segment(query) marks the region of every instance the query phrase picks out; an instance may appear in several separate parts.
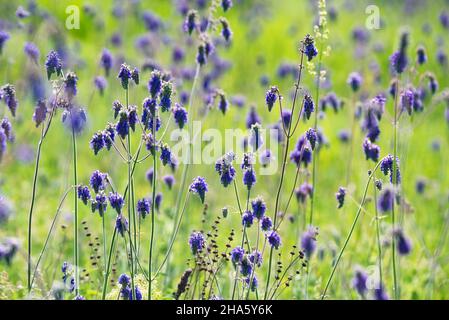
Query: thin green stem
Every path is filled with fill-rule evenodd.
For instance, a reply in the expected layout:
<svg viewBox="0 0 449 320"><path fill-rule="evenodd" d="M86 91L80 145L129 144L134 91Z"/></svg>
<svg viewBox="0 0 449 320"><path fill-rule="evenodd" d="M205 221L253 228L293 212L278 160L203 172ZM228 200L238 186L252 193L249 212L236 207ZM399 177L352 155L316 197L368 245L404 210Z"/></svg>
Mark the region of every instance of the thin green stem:
<svg viewBox="0 0 449 320"><path fill-rule="evenodd" d="M111 263L113 251L115 251L113 249L115 244L116 238L117 230L114 226L114 230L113 234L109 251L107 263L106 268L106 273L104 279L102 295L102 300L105 300L107 288L108 281L110 270Z"/></svg>
<svg viewBox="0 0 449 320"><path fill-rule="evenodd" d="M79 262L78 239L78 199L76 191L74 194L74 254L75 276L75 295L78 296L79 294L79 284L80 279L79 276ZM73 157L73 165L74 183L75 189L77 186L77 148L75 128L72 125L72 135Z"/></svg>
<svg viewBox="0 0 449 320"><path fill-rule="evenodd" d="M376 235L377 239L378 255L378 257L379 279L381 284L383 283L382 262L382 249L380 235L380 219L377 206L377 188L374 182L375 182L375 174L373 177L373 181L374 201L375 214L376 224Z"/></svg>
<svg viewBox="0 0 449 320"><path fill-rule="evenodd" d="M354 220L350 229L349 233L339 254L336 260L330 275L329 279L328 279L324 290L322 294L321 299L324 300L326 296L327 291L333 278L333 276L337 268L341 258L350 240L358 220L364 204L366 199L367 191L373 176L378 168L381 162L378 162L372 171L372 172L369 176L367 183L366 183L363 195L362 200L359 206Z"/></svg>
<svg viewBox="0 0 449 320"><path fill-rule="evenodd" d="M397 185L397 160L396 162L397 156L397 142L398 120L397 111L399 91L400 77L399 75L396 84L395 98L394 105L394 119L393 126L394 124L393 145L394 150L393 155L393 161L392 180L393 186L396 187ZM394 296L396 300L399 299L399 291L397 278L396 261L396 257L395 230L396 226L395 217L395 198L392 207L392 224L393 228L391 245L392 251L392 264L393 270L394 292Z"/></svg>

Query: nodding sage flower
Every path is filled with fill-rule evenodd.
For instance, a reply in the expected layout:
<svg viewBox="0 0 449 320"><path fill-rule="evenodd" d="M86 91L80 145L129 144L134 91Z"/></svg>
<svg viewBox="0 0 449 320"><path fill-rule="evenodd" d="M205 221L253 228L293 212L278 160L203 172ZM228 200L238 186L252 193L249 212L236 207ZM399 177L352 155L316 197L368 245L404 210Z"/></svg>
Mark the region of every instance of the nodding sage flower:
<svg viewBox="0 0 449 320"><path fill-rule="evenodd" d="M357 72L351 72L347 80L347 82L350 86L353 91L356 92L360 89L362 82L362 76Z"/></svg>
<svg viewBox="0 0 449 320"><path fill-rule="evenodd" d="M116 219L116 222L115 227L117 232L122 236L124 236L125 232L129 230L128 229L129 224L127 219L121 214L119 214Z"/></svg>
<svg viewBox="0 0 449 320"><path fill-rule="evenodd" d="M113 108L114 114L114 119L116 119L119 114L121 110L123 110L124 107L123 106L120 102L121 101L115 100L113 103L112 110Z"/></svg>
<svg viewBox="0 0 449 320"><path fill-rule="evenodd" d="M313 192L313 188L312 185L306 182L299 187L295 190L295 194L297 199L300 203L305 203L308 195L310 198Z"/></svg>
<svg viewBox="0 0 449 320"><path fill-rule="evenodd" d="M13 117L15 117L18 104L18 102L16 98L16 93L14 85L9 84L5 84L7 85L2 86L0 92L0 99L3 99L5 103L9 109Z"/></svg>
<svg viewBox="0 0 449 320"><path fill-rule="evenodd" d="M429 88L432 94L435 94L438 89L438 83L435 77L432 73L428 72L427 74L426 72L426 77L428 78L429 82ZM416 96L415 99L416 101Z"/></svg>
<svg viewBox="0 0 449 320"><path fill-rule="evenodd" d="M87 117L86 112L83 108L72 106L70 110L65 110L62 115L62 121L69 130L71 131L73 130L76 134L80 134L83 130L85 127L87 121Z"/></svg>
<svg viewBox="0 0 449 320"><path fill-rule="evenodd" d="M0 162L7 149L7 137L3 129L0 129Z"/></svg>
<svg viewBox="0 0 449 320"><path fill-rule="evenodd" d="M48 54L46 58L45 66L46 66L48 81L51 77L54 72L58 76L60 76L62 71L62 62L60 58L58 53L53 50L48 53Z"/></svg>
<svg viewBox="0 0 449 320"><path fill-rule="evenodd" d="M307 168L307 165L311 162L312 158L312 152L310 143L307 139L305 135L301 135L299 138L295 148L290 154L290 158L298 167L303 163Z"/></svg>
<svg viewBox="0 0 449 320"><path fill-rule="evenodd" d="M389 298L388 294L385 289L384 285L381 283L380 282L374 290L374 299L377 300L389 300Z"/></svg>
<svg viewBox="0 0 449 320"><path fill-rule="evenodd" d="M381 192L379 196L377 205L379 210L384 213L391 211L393 207L394 203L395 191L391 188L384 188L382 192Z"/></svg>
<svg viewBox="0 0 449 320"><path fill-rule="evenodd" d="M179 127L181 129L182 129L187 121L188 114L185 108L180 105L177 102L172 110L175 121Z"/></svg>
<svg viewBox="0 0 449 320"><path fill-rule="evenodd" d="M380 168L384 175L390 175L390 182L393 183L393 156L389 154L390 155L385 156L381 161ZM396 170L396 180L395 182L399 184L401 182L401 178L399 166L399 159L400 158L396 157L396 166L395 164Z"/></svg>
<svg viewBox="0 0 449 320"><path fill-rule="evenodd" d="M64 90L66 94L69 98L76 96L77 92L77 85L78 79L77 75L73 72L69 72L66 76L64 82Z"/></svg>
<svg viewBox="0 0 449 320"><path fill-rule="evenodd" d="M427 62L427 55L424 47L423 46L419 46L416 52L417 56L417 63L420 65L422 65Z"/></svg>
<svg viewBox="0 0 449 320"><path fill-rule="evenodd" d="M137 86L139 84L140 80L139 72L138 68L135 67L132 71L131 74L131 78Z"/></svg>
<svg viewBox="0 0 449 320"><path fill-rule="evenodd" d="M266 149L260 153L259 160L262 167L266 167L273 161L274 157L271 151L272 150Z"/></svg>
<svg viewBox="0 0 449 320"><path fill-rule="evenodd" d="M423 194L425 190L426 186L426 180L422 179L424 178L420 178L416 181L415 188L417 193L419 194Z"/></svg>
<svg viewBox="0 0 449 320"><path fill-rule="evenodd" d="M304 97L304 115L307 120L310 119L311 115L314 111L315 107L314 108L314 103L311 96L306 94Z"/></svg>
<svg viewBox="0 0 449 320"><path fill-rule="evenodd" d="M198 12L195 10L189 10L186 16L183 27L185 32L186 32L190 35L191 35L193 31L197 29L198 25Z"/></svg>
<svg viewBox="0 0 449 320"><path fill-rule="evenodd" d="M130 125L128 121L128 114L126 110L121 110L119 113L119 119L117 123L115 128L118 135L124 140L129 133L129 131Z"/></svg>
<svg viewBox="0 0 449 320"><path fill-rule="evenodd" d="M163 144L161 147L161 152L160 159L162 162L162 163L164 166L170 163L171 163L172 156L171 151L167 144Z"/></svg>
<svg viewBox="0 0 449 320"><path fill-rule="evenodd" d="M103 132L103 136L106 148L108 149L109 151L112 146L112 144L115 140L115 129L113 124L109 123L108 123L104 131Z"/></svg>
<svg viewBox="0 0 449 320"><path fill-rule="evenodd" d="M92 213L94 213L98 210L100 217L104 217L103 216L106 211L107 207L107 198L103 192L103 190L96 195L94 202L93 200L91 204L91 209Z"/></svg>
<svg viewBox="0 0 449 320"><path fill-rule="evenodd" d="M94 151L94 155L97 155L98 153L105 145L104 133L101 131L97 131L93 136L90 142L90 146L93 151Z"/></svg>
<svg viewBox="0 0 449 320"><path fill-rule="evenodd" d="M230 251L231 260L234 265L239 264L242 262L245 252L245 251L242 247L238 246L234 248Z"/></svg>
<svg viewBox="0 0 449 320"><path fill-rule="evenodd" d="M397 229L393 231L396 238L396 242L398 253L401 255L407 255L411 252L412 248L412 246L411 242L404 234L403 230L401 229Z"/></svg>
<svg viewBox="0 0 449 320"><path fill-rule="evenodd" d="M368 276L366 272L359 268L355 271L354 279L353 277L352 281L352 285L354 288L362 298L365 298L366 293L368 289L367 284Z"/></svg>
<svg viewBox="0 0 449 320"><path fill-rule="evenodd" d="M315 46L313 37L308 34L307 34L304 40L304 53L307 57L309 62L310 61L318 54L318 51Z"/></svg>
<svg viewBox="0 0 449 320"><path fill-rule="evenodd" d="M169 189L171 190L175 182L175 177L174 179L173 175L165 175L162 179Z"/></svg>
<svg viewBox="0 0 449 320"><path fill-rule="evenodd" d="M228 108L228 104L229 105L225 95L223 92L218 92L218 99L219 97L218 106L219 110L224 114L225 114Z"/></svg>
<svg viewBox="0 0 449 320"><path fill-rule="evenodd" d="M271 231L271 233L267 236L268 240L268 242L272 248L278 249L281 244L281 239L279 235L276 231Z"/></svg>
<svg viewBox="0 0 449 320"><path fill-rule="evenodd" d="M148 90L152 98L155 99L158 95L160 92L162 88L162 75L160 71L156 70L153 70L150 76L150 79L148 83Z"/></svg>
<svg viewBox="0 0 449 320"><path fill-rule="evenodd" d="M256 110L255 106L251 106L246 119L246 128L249 129L254 125L257 123L261 124L261 119L258 114Z"/></svg>
<svg viewBox="0 0 449 320"><path fill-rule="evenodd" d="M407 111L407 112L410 116L413 110L414 102L414 93L411 89L407 89L403 91L400 98L401 98L401 105L402 111Z"/></svg>
<svg viewBox="0 0 449 320"><path fill-rule="evenodd" d="M160 95L160 101L161 111L164 112L170 110L171 106L171 98L173 91L173 87L171 82L163 82L162 87Z"/></svg>
<svg viewBox="0 0 449 320"><path fill-rule="evenodd" d="M246 170L245 171L243 177L243 184L247 186L248 190L249 190L253 187L256 182L256 176L253 169L251 168Z"/></svg>
<svg viewBox="0 0 449 320"><path fill-rule="evenodd" d="M223 0L221 1L221 5L222 7L224 12L225 12L231 8L233 4L232 1L233 0Z"/></svg>
<svg viewBox="0 0 449 320"><path fill-rule="evenodd" d="M93 172L90 178L90 184L95 193L97 193L101 190L103 190L106 188L107 180L107 174L103 173L102 173L98 170L97 170Z"/></svg>
<svg viewBox="0 0 449 320"><path fill-rule="evenodd" d="M5 134L7 139L11 141L14 139L12 131L12 126L10 121L5 116L0 122L0 129L3 130L4 134Z"/></svg>
<svg viewBox="0 0 449 320"><path fill-rule="evenodd" d="M257 124L252 125L250 131L249 141L248 142L251 147L253 151L257 151L264 143L261 133L261 127L259 123L255 123Z"/></svg>
<svg viewBox="0 0 449 320"><path fill-rule="evenodd" d="M207 57L206 48L205 44L201 43L198 47L198 50L196 58L196 62L201 66L205 65L207 62Z"/></svg>
<svg viewBox="0 0 449 320"><path fill-rule="evenodd" d="M313 227L314 226L309 226L308 228L303 234L301 238L301 247L305 254L308 259L309 259L314 252L316 248L316 237L318 234L317 228Z"/></svg>
<svg viewBox="0 0 449 320"><path fill-rule="evenodd" d="M339 187L338 192L335 194L338 204L337 208L339 209L343 207L346 194L346 189L343 187Z"/></svg>
<svg viewBox="0 0 449 320"><path fill-rule="evenodd" d="M261 227L262 231L269 231L272 227L272 221L270 217L266 216L264 216L261 221Z"/></svg>
<svg viewBox="0 0 449 320"><path fill-rule="evenodd" d="M192 182L189 187L189 192L196 193L200 198L202 203L204 203L205 197L205 195L208 190L208 186L204 178L199 176L195 178L194 178Z"/></svg>
<svg viewBox="0 0 449 320"><path fill-rule="evenodd" d="M112 68L113 63L113 59L112 55L109 50L105 49L103 49L100 61L101 66L104 68L106 76L109 76L110 69Z"/></svg>
<svg viewBox="0 0 449 320"><path fill-rule="evenodd" d="M247 255L245 255L242 260L240 264L240 272L242 276L249 276L252 272L252 268L253 268L251 263L249 260Z"/></svg>
<svg viewBox="0 0 449 320"><path fill-rule="evenodd" d="M35 123L37 128L40 124L45 121L47 114L47 108L45 100L39 100L36 105L35 108L33 115L33 120Z"/></svg>
<svg viewBox="0 0 449 320"><path fill-rule="evenodd" d="M151 152L152 156L158 150L158 146L157 146L152 134L151 133L147 133L143 138L145 142L146 148L147 150ZM151 179L153 175L153 174L152 170L151 173ZM149 177L147 173L147 178Z"/></svg>
<svg viewBox="0 0 449 320"><path fill-rule="evenodd" d="M36 64L38 64L38 62L40 54L38 47L33 43L31 42L26 42L24 46L24 51L27 56Z"/></svg>
<svg viewBox="0 0 449 320"><path fill-rule="evenodd" d="M138 122L137 107L133 105L129 105L127 109L128 123L130 127L133 131L135 131L136 123Z"/></svg>
<svg viewBox="0 0 449 320"><path fill-rule="evenodd" d="M313 151L315 148L316 143L318 139L318 137L317 133L314 128L310 128L306 131L305 135L310 144L312 148Z"/></svg>
<svg viewBox="0 0 449 320"><path fill-rule="evenodd" d="M189 239L189 243L191 250L194 255L198 254L197 253L202 251L205 245L205 240L204 235L200 232L194 232L196 231L192 232Z"/></svg>
<svg viewBox="0 0 449 320"><path fill-rule="evenodd" d="M275 86L273 86L266 92L265 101L269 111L270 113L277 99L278 95L278 88Z"/></svg>
<svg viewBox="0 0 449 320"><path fill-rule="evenodd" d="M250 255L249 253L249 258L250 262L254 265L256 265L260 267L262 263L262 256L261 252L254 250Z"/></svg>
<svg viewBox="0 0 449 320"><path fill-rule="evenodd" d="M157 211L159 211L162 201L163 195L162 197L162 193L159 192L156 196L155 199L155 207Z"/></svg>
<svg viewBox="0 0 449 320"><path fill-rule="evenodd" d="M264 217L266 210L266 205L262 197L258 196L260 197L255 198L251 203L253 215L259 220L260 220Z"/></svg>
<svg viewBox="0 0 449 320"><path fill-rule="evenodd" d="M380 151L380 147L377 145L373 143L367 138L366 137L363 143L363 149L365 153L366 159L367 160L371 159L372 161L377 162L379 158Z"/></svg>
<svg viewBox="0 0 449 320"><path fill-rule="evenodd" d="M254 217L251 211L245 211L242 216L242 225L247 228L248 228L252 226Z"/></svg>
<svg viewBox="0 0 449 320"><path fill-rule="evenodd" d="M232 167L232 162L235 158L235 154L232 152L228 152L220 158L217 161L215 165L215 170L219 173L223 186L226 187L234 180L235 176L235 170L233 166Z"/></svg>
<svg viewBox="0 0 449 320"><path fill-rule="evenodd" d="M232 32L229 25L228 21L224 18L220 18L220 22L222 26L222 31L221 33L223 37L227 42L231 39L232 33Z"/></svg>
<svg viewBox="0 0 449 320"><path fill-rule="evenodd" d="M406 50L408 45L408 33L404 32L401 36L400 47L400 49L392 54L390 57L390 63L393 70L394 71L398 74L399 74L403 73L408 63L408 59L406 54Z"/></svg>
<svg viewBox="0 0 449 320"><path fill-rule="evenodd" d="M95 86L98 90L101 96L102 95L104 94L104 91L107 85L107 80L102 76L98 76L94 78L94 84Z"/></svg>
<svg viewBox="0 0 449 320"><path fill-rule="evenodd" d="M258 287L258 280L256 276L254 274L253 277L246 277L244 281L245 281L246 285L249 287L252 292L255 292ZM250 283L251 281L251 285Z"/></svg>
<svg viewBox="0 0 449 320"><path fill-rule="evenodd" d="M0 30L0 54L2 54L3 48L5 43L10 39L10 35L6 31Z"/></svg>
<svg viewBox="0 0 449 320"><path fill-rule="evenodd" d="M119 80L120 79L122 87L126 90L128 89L129 83L129 79L131 79L131 72L130 68L127 64L123 63L120 68L118 76Z"/></svg>
<svg viewBox="0 0 449 320"><path fill-rule="evenodd" d="M87 186L79 185L77 188L77 194L79 199L81 199L84 204L87 205L87 202L91 199L91 195L88 187Z"/></svg>
<svg viewBox="0 0 449 320"><path fill-rule="evenodd" d="M108 200L109 198L109 202L112 208L116 210L119 215L124 205L124 201L122 196L116 192L110 192L109 195Z"/></svg>
<svg viewBox="0 0 449 320"><path fill-rule="evenodd" d="M149 200L145 198L141 198L143 199L139 199L137 203L137 208L136 208L139 215L144 219L150 212L150 210L151 204Z"/></svg>
<svg viewBox="0 0 449 320"><path fill-rule="evenodd" d="M243 169L251 169L254 163L254 154L250 152L247 152L243 154L243 157L241 167Z"/></svg>
<svg viewBox="0 0 449 320"><path fill-rule="evenodd" d="M289 127L291 122L292 114L291 110L287 109L283 109L281 115L281 120L286 128L288 128Z"/></svg>

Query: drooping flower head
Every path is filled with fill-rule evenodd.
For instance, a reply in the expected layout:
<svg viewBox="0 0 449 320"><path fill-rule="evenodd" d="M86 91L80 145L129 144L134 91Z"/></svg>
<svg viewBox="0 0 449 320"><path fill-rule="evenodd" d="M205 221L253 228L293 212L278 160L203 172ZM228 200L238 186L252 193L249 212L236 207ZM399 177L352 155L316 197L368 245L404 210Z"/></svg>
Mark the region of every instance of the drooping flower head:
<svg viewBox="0 0 449 320"><path fill-rule="evenodd" d="M76 96L77 92L77 85L78 79L77 75L73 72L69 72L65 77L64 84L64 90L67 96L71 99L72 97Z"/></svg>
<svg viewBox="0 0 449 320"><path fill-rule="evenodd" d="M198 254L197 253L202 251L205 245L205 239L203 234L199 232L192 232L189 239L189 243L191 250L194 255Z"/></svg>
<svg viewBox="0 0 449 320"><path fill-rule="evenodd" d="M304 111L304 116L306 119L310 119L311 115L314 111L315 110L314 103L311 96L307 94L304 97L304 107L303 113Z"/></svg>
<svg viewBox="0 0 449 320"><path fill-rule="evenodd" d="M241 262L243 259L245 252L245 251L242 247L238 246L234 248L233 248L230 253L231 257L231 261L232 261L234 265L241 263Z"/></svg>
<svg viewBox="0 0 449 320"><path fill-rule="evenodd" d="M156 70L153 70L150 76L150 79L148 83L148 90L152 98L155 99L158 95L160 92L162 88L162 75L160 71Z"/></svg>
<svg viewBox="0 0 449 320"><path fill-rule="evenodd" d="M3 85L0 90L0 99L3 99L5 103L9 109L13 117L15 117L17 108L18 106L18 102L16 96L16 91L14 85L9 84Z"/></svg>
<svg viewBox="0 0 449 320"><path fill-rule="evenodd" d="M228 42L229 42L232 36L232 32L229 25L228 21L224 18L220 18L219 20L222 26L222 31L221 33L224 39Z"/></svg>
<svg viewBox="0 0 449 320"><path fill-rule="evenodd" d="M77 194L79 199L81 199L84 204L87 205L87 202L91 199L91 195L88 187L86 186L81 185L77 187Z"/></svg>
<svg viewBox="0 0 449 320"><path fill-rule="evenodd" d="M405 235L402 229L397 229L395 230L394 231L394 235L396 238L397 251L401 256L407 255L411 252L412 248L412 245L410 240Z"/></svg>
<svg viewBox="0 0 449 320"><path fill-rule="evenodd" d="M264 216L261 221L261 229L264 231L269 231L272 227L273 224L271 218L267 216Z"/></svg>
<svg viewBox="0 0 449 320"><path fill-rule="evenodd" d="M186 16L186 18L184 22L184 31L191 35L194 30L197 29L198 25L198 12L195 10L189 10L189 11Z"/></svg>
<svg viewBox="0 0 449 320"><path fill-rule="evenodd" d="M10 38L10 37L9 33L3 30L0 30L0 54L2 54L3 49L4 45Z"/></svg>
<svg viewBox="0 0 449 320"><path fill-rule="evenodd" d="M131 70L129 66L127 64L123 63L120 68L118 76L119 80L120 79L122 87L126 90L127 90L129 85L129 81L131 78Z"/></svg>
<svg viewBox="0 0 449 320"><path fill-rule="evenodd" d="M267 236L268 240L268 242L272 248L278 249L281 244L281 239L279 235L276 231L271 231L271 233Z"/></svg>
<svg viewBox="0 0 449 320"><path fill-rule="evenodd" d="M103 49L100 61L102 67L104 68L106 76L109 76L110 70L112 67L113 63L113 59L112 55L109 50L105 48L106 49Z"/></svg>
<svg viewBox="0 0 449 320"><path fill-rule="evenodd" d="M195 193L199 195L200 198L202 203L204 203L205 197L205 195L208 190L208 186L204 178L199 176L198 175L192 182L189 188L189 192Z"/></svg>
<svg viewBox="0 0 449 320"><path fill-rule="evenodd" d="M163 82L161 91L160 96L160 101L161 111L164 112L170 110L172 104L171 99L173 91L173 86L171 82L167 81Z"/></svg>
<svg viewBox="0 0 449 320"><path fill-rule="evenodd" d="M234 180L235 176L235 170L232 164L235 158L235 154L232 152L228 152L216 161L215 168L215 169L218 173L220 175L221 183L222 183L224 187L226 187Z"/></svg>
<svg viewBox="0 0 449 320"><path fill-rule="evenodd" d="M269 111L271 112L272 109L277 99L278 94L278 90L277 87L273 86L266 92L266 94L265 101Z"/></svg>
<svg viewBox="0 0 449 320"><path fill-rule="evenodd" d="M101 190L105 190L107 183L107 174L103 173L98 170L95 170L92 174L90 178L90 184L95 193L97 193Z"/></svg>
<svg viewBox="0 0 449 320"><path fill-rule="evenodd" d="M318 54L318 51L315 46L313 37L308 34L307 34L304 40L304 53L307 57L309 62L310 61Z"/></svg>
<svg viewBox="0 0 449 320"><path fill-rule="evenodd" d="M260 220L264 217L266 210L266 206L265 202L262 197L258 196L260 197L255 198L251 203L253 215L259 220Z"/></svg>
<svg viewBox="0 0 449 320"><path fill-rule="evenodd" d="M362 82L362 76L357 72L352 72L349 76L347 82L350 86L354 92L356 92L360 89Z"/></svg>
<svg viewBox="0 0 449 320"><path fill-rule="evenodd" d="M335 194L338 204L337 208L339 209L343 207L346 194L346 189L342 187L339 187L339 189L337 193Z"/></svg>
<svg viewBox="0 0 449 320"><path fill-rule="evenodd" d="M109 201L112 208L116 210L119 215L124 205L124 201L122 196L116 192L110 192L109 195Z"/></svg>
<svg viewBox="0 0 449 320"><path fill-rule="evenodd" d="M95 199L91 204L91 209L92 213L98 212L101 218L105 214L107 207L107 198L103 191L100 191L100 192L96 194Z"/></svg>
<svg viewBox="0 0 449 320"><path fill-rule="evenodd" d="M356 290L361 297L364 298L368 290L367 284L368 278L368 274L367 276L366 272L359 268L355 271L354 279L353 277L352 281L352 285Z"/></svg>
<svg viewBox="0 0 449 320"><path fill-rule="evenodd" d="M383 189L379 196L377 205L380 212L385 213L391 211L393 207L394 203L395 193L393 189L389 187Z"/></svg>
<svg viewBox="0 0 449 320"><path fill-rule="evenodd" d="M38 62L40 54L38 47L33 43L31 42L26 42L24 46L24 51L27 56L36 64L38 64Z"/></svg>
<svg viewBox="0 0 449 320"><path fill-rule="evenodd" d="M129 224L127 219L121 214L119 214L116 219L116 223L115 227L117 232L123 237L124 237L126 231L127 233L129 225Z"/></svg>
<svg viewBox="0 0 449 320"><path fill-rule="evenodd" d="M309 259L315 250L316 248L316 238L318 234L317 228L313 227L314 226L309 226L308 228L303 234L301 238L301 247L305 254L308 259Z"/></svg>
<svg viewBox="0 0 449 320"><path fill-rule="evenodd" d="M185 108L180 105L177 103L176 102L175 106L172 111L173 113L174 118L180 129L182 129L187 121L188 114Z"/></svg>
<svg viewBox="0 0 449 320"><path fill-rule="evenodd" d="M37 128L40 124L45 121L47 114L47 108L45 100L39 100L36 105L35 108L35 110L33 116L33 120L35 123Z"/></svg>
<svg viewBox="0 0 449 320"><path fill-rule="evenodd" d="M233 4L232 1L233 0L223 0L221 1L221 5L222 7L224 12L225 12L231 8Z"/></svg>
<svg viewBox="0 0 449 320"><path fill-rule="evenodd" d="M86 112L84 108L77 107L75 106L71 106L70 110L65 110L62 115L62 122L64 123L68 130L72 131L73 130L75 134L81 134L84 129L86 125L87 119L87 117Z"/></svg>
<svg viewBox="0 0 449 320"><path fill-rule="evenodd" d="M401 183L401 178L399 166L399 159L400 158L396 157L396 162L394 166L393 160L393 156L391 155L386 155L382 160L380 166L381 171L386 175L390 174L390 182L393 183L397 184ZM396 176L394 181L393 179L394 175L393 172L395 166L396 172Z"/></svg>
<svg viewBox="0 0 449 320"><path fill-rule="evenodd" d="M363 143L363 149L367 160L371 159L372 161L377 162L379 158L380 151L380 147L377 145L373 143L367 138L366 137Z"/></svg>
<svg viewBox="0 0 449 320"><path fill-rule="evenodd" d="M253 214L249 211L245 211L242 216L242 225L247 228L251 227L251 226L253 223L254 218Z"/></svg>
<svg viewBox="0 0 449 320"><path fill-rule="evenodd" d="M56 73L57 77L61 75L62 67L62 62L60 58L58 53L53 50L48 53L45 64L47 71L48 80L50 80L52 73Z"/></svg>
<svg viewBox="0 0 449 320"><path fill-rule="evenodd" d="M145 198L141 199L139 199L137 203L137 211L140 216L144 219L150 212L150 210L151 204L149 200Z"/></svg>

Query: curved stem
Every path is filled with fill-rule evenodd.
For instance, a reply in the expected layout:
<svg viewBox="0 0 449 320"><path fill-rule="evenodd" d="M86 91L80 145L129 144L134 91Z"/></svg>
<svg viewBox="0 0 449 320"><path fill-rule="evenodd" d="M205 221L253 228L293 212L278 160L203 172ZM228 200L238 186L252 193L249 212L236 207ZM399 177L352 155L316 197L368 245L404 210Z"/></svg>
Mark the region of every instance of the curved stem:
<svg viewBox="0 0 449 320"><path fill-rule="evenodd" d="M354 220L350 229L349 233L339 254L332 269L331 274L327 282L324 290L321 297L321 300L324 300L326 296L327 291L333 278L333 276L337 268L341 258L348 244L356 225L359 218L361 211L362 213L362 208L365 202L366 197L369 185L372 178L379 166L381 162L378 162L374 168L372 172L369 177L365 187L363 196Z"/></svg>
<svg viewBox="0 0 449 320"><path fill-rule="evenodd" d="M104 279L102 295L102 300L105 300L107 287L110 270L110 267L112 258L113 250L115 244L116 238L117 230L114 226L114 230L111 242L106 269L106 273Z"/></svg>
<svg viewBox="0 0 449 320"><path fill-rule="evenodd" d="M78 296L79 294L79 280L80 282L79 273L79 262L78 239L78 199L76 191L74 194L74 253L75 275L75 295ZM73 163L74 185L77 189L77 148L75 128L72 125L72 135L73 157Z"/></svg>

